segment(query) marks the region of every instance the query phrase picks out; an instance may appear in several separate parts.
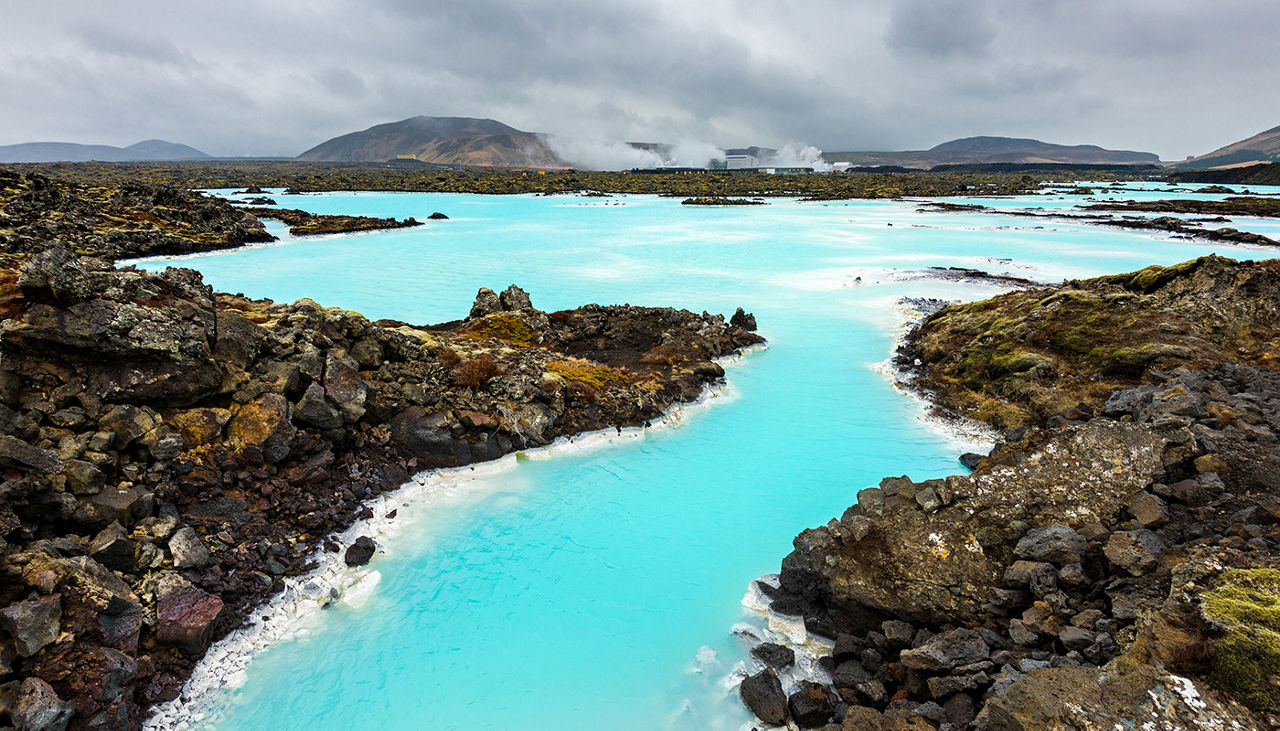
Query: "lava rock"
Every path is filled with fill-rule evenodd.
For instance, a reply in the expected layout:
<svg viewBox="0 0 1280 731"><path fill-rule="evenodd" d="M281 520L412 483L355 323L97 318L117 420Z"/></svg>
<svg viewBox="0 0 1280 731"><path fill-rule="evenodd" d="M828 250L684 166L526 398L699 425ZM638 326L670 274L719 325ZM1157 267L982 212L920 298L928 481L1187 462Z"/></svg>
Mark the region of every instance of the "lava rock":
<svg viewBox="0 0 1280 731"><path fill-rule="evenodd" d="M1153 531L1145 530L1119 531L1111 535L1104 549L1104 553L1111 563L1124 569L1134 576L1141 576L1156 568L1164 549L1163 541Z"/></svg>
<svg viewBox="0 0 1280 731"><path fill-rule="evenodd" d="M39 473L54 474L62 471L63 466L62 460L55 451L37 448L18 438L7 434L0 434L0 465Z"/></svg>
<svg viewBox="0 0 1280 731"><path fill-rule="evenodd" d="M848 660L839 664L832 674L832 684L838 688L855 688L858 683L869 681L873 677L858 660Z"/></svg>
<svg viewBox="0 0 1280 731"><path fill-rule="evenodd" d="M176 531L167 544L173 557L174 567L178 569L197 568L202 568L208 564L211 558L211 554L207 546L193 528L186 526Z"/></svg>
<svg viewBox="0 0 1280 731"><path fill-rule="evenodd" d="M777 669L784 669L795 664L795 654L792 649L775 643L763 643L751 649L751 655L769 667Z"/></svg>
<svg viewBox="0 0 1280 731"><path fill-rule="evenodd" d="M913 649L903 651L900 656L902 664L911 669L929 671L950 670L959 666L987 659L990 653L989 647L976 630L961 628L935 635L923 644Z"/></svg>
<svg viewBox="0 0 1280 731"><path fill-rule="evenodd" d="M61 608L61 595L56 594L48 597L18 602L0 610L0 624L14 640L16 651L21 657L30 657L58 638L60 630Z"/></svg>
<svg viewBox="0 0 1280 731"><path fill-rule="evenodd" d="M370 561L376 550L376 545L370 537L366 536L359 536L347 549L344 555L344 562L349 566L362 566L366 564Z"/></svg>
<svg viewBox="0 0 1280 731"><path fill-rule="evenodd" d="M1028 531L1017 544L1014 550L1015 555L1021 558L1039 562L1047 562L1061 565L1079 562L1087 548L1087 541L1073 529L1066 525L1058 523L1045 527Z"/></svg>
<svg viewBox="0 0 1280 731"><path fill-rule="evenodd" d="M788 698L787 705L792 719L800 728L820 728L828 723L835 711L836 700L826 685L809 681L802 681L799 689Z"/></svg>
<svg viewBox="0 0 1280 731"><path fill-rule="evenodd" d="M137 544L129 538L128 532L117 522L113 522L96 536L90 544L88 552L91 557L109 568L126 573L131 573L137 568L135 559Z"/></svg>
<svg viewBox="0 0 1280 731"><path fill-rule="evenodd" d="M207 646L214 623L222 612L223 602L219 597L194 586L184 578L176 574L168 574L160 580L157 589L157 615L156 638L163 643L176 645L194 655L203 652Z"/></svg>
<svg viewBox="0 0 1280 731"><path fill-rule="evenodd" d="M738 307L730 319L730 325L742 328L749 331L755 331L757 328L757 322L753 314L745 312L743 308Z"/></svg>
<svg viewBox="0 0 1280 731"><path fill-rule="evenodd" d="M765 670L742 681L739 690L742 701L760 720L770 725L779 726L785 725L789 717L788 699L783 690L780 681L772 669Z"/></svg>
<svg viewBox="0 0 1280 731"><path fill-rule="evenodd" d="M498 295L492 290L488 288L482 287L478 291L472 307L468 316L469 319L480 318L499 311L502 309Z"/></svg>
<svg viewBox="0 0 1280 731"><path fill-rule="evenodd" d="M519 310L532 309L532 305L529 295L522 289L516 285L512 284L497 297L503 311L515 311Z"/></svg>
<svg viewBox="0 0 1280 731"><path fill-rule="evenodd" d="M1146 492L1140 492L1128 507L1128 511L1139 523L1148 528L1158 528L1168 524L1171 518L1168 506L1161 498Z"/></svg>
<svg viewBox="0 0 1280 731"><path fill-rule="evenodd" d="M29 677L22 681L9 715L16 728L22 731L62 731L66 729L74 713L74 707L72 703L62 700L48 683L38 677Z"/></svg>

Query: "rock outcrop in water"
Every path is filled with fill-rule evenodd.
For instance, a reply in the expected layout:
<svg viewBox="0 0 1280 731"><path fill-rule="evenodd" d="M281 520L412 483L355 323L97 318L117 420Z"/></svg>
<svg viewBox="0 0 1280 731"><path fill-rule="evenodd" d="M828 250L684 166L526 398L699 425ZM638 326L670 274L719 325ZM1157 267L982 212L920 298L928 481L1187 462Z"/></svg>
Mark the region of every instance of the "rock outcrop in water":
<svg viewBox="0 0 1280 731"><path fill-rule="evenodd" d="M803 616L807 631L834 639L834 650L822 662L842 703L818 723L792 717L801 727L986 729L1259 728L1276 726L1280 712L1280 562L1280 372L1274 369L1277 338L1277 262L1239 262L1210 257L1179 265L944 308L907 338L922 361L919 374L944 406L964 408L991 400L1024 416L1028 425L1011 430L971 474L921 482L895 476L863 491L841 518L802 533L782 565L779 589L759 584L771 596L773 613ZM1114 347L1146 348L1154 342L1186 349L1111 371ZM1038 357L1034 368L990 370L991 360L1028 352ZM1092 348L1072 347L1071 332L1091 324ZM1084 402L1050 415L1048 404ZM784 690L808 698L814 689L797 686ZM978 365L991 379L963 377Z"/></svg>
<svg viewBox="0 0 1280 731"><path fill-rule="evenodd" d="M252 610L314 564L317 551L343 552L347 563L362 564L374 557L372 540L341 547L327 537L370 514L362 500L397 488L416 470L473 463L589 430L646 424L674 402L691 400L724 372L713 360L763 339L716 316L662 308L589 306L564 312L542 312L514 285L500 294L482 289L468 318L432 328L379 320L305 300L287 304L214 293L193 270L140 271L77 255L65 244L24 237L33 254L7 257L0 268L0 649L0 725L34 728L136 728L149 705L173 698L209 643L237 627Z"/></svg>

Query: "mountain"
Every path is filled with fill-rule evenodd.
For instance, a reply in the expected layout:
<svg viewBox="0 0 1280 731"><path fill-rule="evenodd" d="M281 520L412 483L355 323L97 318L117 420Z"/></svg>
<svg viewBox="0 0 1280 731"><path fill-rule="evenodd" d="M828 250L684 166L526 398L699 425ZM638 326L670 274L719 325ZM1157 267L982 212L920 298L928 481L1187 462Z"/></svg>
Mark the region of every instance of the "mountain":
<svg viewBox="0 0 1280 731"><path fill-rule="evenodd" d="M61 142L39 142L0 146L0 163L51 162L81 162L94 160L108 162L135 161L159 161L203 159L210 156L190 146L153 139L140 142L125 148L105 145L89 145Z"/></svg>
<svg viewBox="0 0 1280 731"><path fill-rule="evenodd" d="M1035 139L988 136L976 136L944 142L928 150L910 151L823 152L823 158L829 162L849 162L856 166L895 165L904 167L925 169L947 164L989 164L993 163L1098 165L1103 164L1154 164L1160 160L1154 153L1119 150L1110 150L1094 145L1063 145L1043 142Z"/></svg>
<svg viewBox="0 0 1280 731"><path fill-rule="evenodd" d="M156 139L148 139L123 148L135 155L135 159L144 160L190 160L211 158L208 154L187 145Z"/></svg>
<svg viewBox="0 0 1280 731"><path fill-rule="evenodd" d="M299 155L296 159L308 161L347 162L382 162L405 155L426 163L473 167L561 167L565 165L550 148L542 135L520 131L494 120L459 117L436 117L418 116L396 122L377 125L364 130L333 138Z"/></svg>
<svg viewBox="0 0 1280 731"><path fill-rule="evenodd" d="M1178 165L1182 169L1212 168L1247 163L1280 161L1280 125L1248 138L1220 148L1209 153L1191 159Z"/></svg>

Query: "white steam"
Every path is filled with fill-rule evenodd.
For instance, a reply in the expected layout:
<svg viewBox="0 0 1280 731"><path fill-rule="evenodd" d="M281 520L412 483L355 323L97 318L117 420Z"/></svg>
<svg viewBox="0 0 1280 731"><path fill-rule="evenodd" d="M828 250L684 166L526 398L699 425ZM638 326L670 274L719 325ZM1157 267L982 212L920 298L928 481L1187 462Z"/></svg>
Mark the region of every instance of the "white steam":
<svg viewBox="0 0 1280 731"><path fill-rule="evenodd" d="M663 166L663 159L653 151L636 148L621 142L611 142L555 136L549 136L546 140L552 151L562 160L578 168L586 170L622 170Z"/></svg>
<svg viewBox="0 0 1280 731"><path fill-rule="evenodd" d="M822 151L814 146L792 143L781 147L766 163L771 166L784 167L810 167L816 172L829 172L833 166L822 159Z"/></svg>
<svg viewBox="0 0 1280 731"><path fill-rule="evenodd" d="M636 168L678 167L706 168L712 160L725 160L725 151L716 145L696 140L687 140L655 149L642 149L626 143L574 137L548 136L544 139L556 156L569 165L584 170L626 170ZM760 161L761 166L813 168L815 172L828 172L833 167L822 159L822 151L811 145L792 143L784 146L767 158Z"/></svg>

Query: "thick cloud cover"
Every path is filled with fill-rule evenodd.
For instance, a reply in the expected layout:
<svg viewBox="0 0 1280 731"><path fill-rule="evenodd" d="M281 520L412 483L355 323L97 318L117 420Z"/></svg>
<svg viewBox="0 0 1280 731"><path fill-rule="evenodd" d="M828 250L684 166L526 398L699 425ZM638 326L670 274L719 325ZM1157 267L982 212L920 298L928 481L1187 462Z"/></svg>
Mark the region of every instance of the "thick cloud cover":
<svg viewBox="0 0 1280 731"><path fill-rule="evenodd" d="M151 136L191 144L213 154L295 154L331 136L418 114L492 117L525 130L602 140L703 141L726 146L812 144L828 150L924 148L955 137L991 134L1154 151L1169 159L1198 154L1280 123L1279 3L1269 0L934 0L795 0L786 4L761 0L579 0L428 2L417 0L238 0L197 4L139 0L123 3L49 1L7 4L0 56L0 143L52 140L125 145Z"/></svg>

